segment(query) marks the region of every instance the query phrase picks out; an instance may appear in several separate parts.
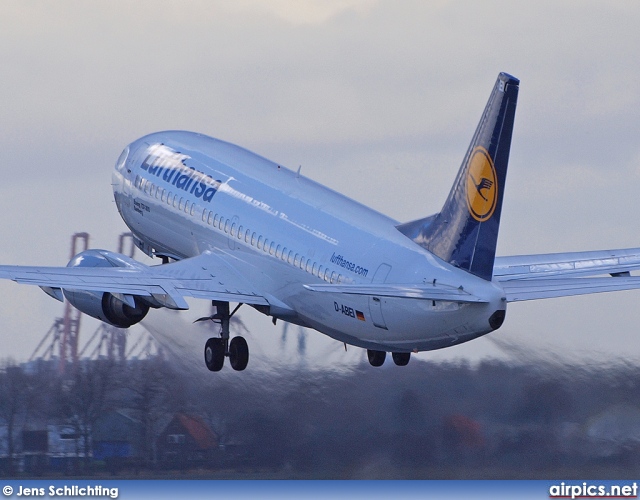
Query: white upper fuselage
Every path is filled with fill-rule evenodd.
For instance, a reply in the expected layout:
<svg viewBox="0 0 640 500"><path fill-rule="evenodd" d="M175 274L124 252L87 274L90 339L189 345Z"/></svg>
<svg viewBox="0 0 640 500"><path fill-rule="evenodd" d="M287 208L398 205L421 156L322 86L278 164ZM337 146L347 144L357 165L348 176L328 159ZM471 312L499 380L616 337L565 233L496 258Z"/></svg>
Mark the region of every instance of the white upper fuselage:
<svg viewBox="0 0 640 500"><path fill-rule="evenodd" d="M396 229L397 222L290 170L237 146L202 135L188 132L161 132L144 137L130 144L116 166L113 185L116 202L123 219L148 253L183 259L210 251L223 255L229 265L261 291L271 305L270 315L314 328L341 341L367 348L401 352L437 349L466 341L491 331L487 318L506 307L500 287L446 263L412 241ZM462 303L395 297L380 297L313 292L305 288L305 284L334 283L368 284L372 283L423 284L434 282L460 287L484 299L485 303Z"/></svg>

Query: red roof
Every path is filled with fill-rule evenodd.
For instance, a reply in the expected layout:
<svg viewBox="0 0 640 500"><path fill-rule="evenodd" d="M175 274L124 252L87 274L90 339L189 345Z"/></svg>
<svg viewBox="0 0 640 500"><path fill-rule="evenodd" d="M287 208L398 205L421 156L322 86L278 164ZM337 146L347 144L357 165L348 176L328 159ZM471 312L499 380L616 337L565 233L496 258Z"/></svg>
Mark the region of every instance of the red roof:
<svg viewBox="0 0 640 500"><path fill-rule="evenodd" d="M176 417L189 434L196 442L197 447L204 450L214 448L218 446L218 441L217 437L206 423L198 417L185 415L186 414L178 414Z"/></svg>

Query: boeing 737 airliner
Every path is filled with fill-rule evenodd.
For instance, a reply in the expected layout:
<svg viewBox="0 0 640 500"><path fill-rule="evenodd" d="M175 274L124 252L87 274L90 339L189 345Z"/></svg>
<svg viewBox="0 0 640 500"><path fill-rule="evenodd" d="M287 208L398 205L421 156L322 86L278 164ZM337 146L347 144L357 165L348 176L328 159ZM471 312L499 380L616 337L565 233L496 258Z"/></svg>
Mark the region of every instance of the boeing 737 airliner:
<svg viewBox="0 0 640 500"><path fill-rule="evenodd" d="M57 300L67 299L80 311L123 329L141 321L151 308L188 309L185 296L211 300L218 311L208 319L221 323L220 334L205 343L205 364L212 372L222 369L226 357L234 370L244 370L250 357L245 338L230 335L229 320L241 304L246 304L273 318L313 328L340 341L367 349L369 363L380 367L389 351L396 365L407 365L411 353L453 346L499 329L504 322L507 302L640 288L640 277L630 276L630 271L640 269L640 249L503 257L495 255L519 84L519 80L503 72L498 77L450 193L440 213L402 224L284 167L237 146L196 133L177 131L155 133L138 139L125 148L117 162L113 176L114 197L119 211L141 251L161 259L163 264L150 267L121 254L103 250L87 250L74 257L65 268L0 266L0 277L38 286Z"/></svg>

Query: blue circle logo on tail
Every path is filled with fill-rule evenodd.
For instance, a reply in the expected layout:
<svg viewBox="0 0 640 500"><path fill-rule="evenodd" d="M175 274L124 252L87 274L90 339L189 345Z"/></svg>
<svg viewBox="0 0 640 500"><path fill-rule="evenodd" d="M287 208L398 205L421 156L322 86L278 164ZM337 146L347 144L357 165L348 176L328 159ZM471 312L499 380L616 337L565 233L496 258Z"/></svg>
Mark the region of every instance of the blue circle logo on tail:
<svg viewBox="0 0 640 500"><path fill-rule="evenodd" d="M473 218L479 222L483 222L491 218L494 212L497 202L498 189L496 172L491 158L487 150L482 147L478 146L473 151L468 163L466 189L466 197L468 209Z"/></svg>

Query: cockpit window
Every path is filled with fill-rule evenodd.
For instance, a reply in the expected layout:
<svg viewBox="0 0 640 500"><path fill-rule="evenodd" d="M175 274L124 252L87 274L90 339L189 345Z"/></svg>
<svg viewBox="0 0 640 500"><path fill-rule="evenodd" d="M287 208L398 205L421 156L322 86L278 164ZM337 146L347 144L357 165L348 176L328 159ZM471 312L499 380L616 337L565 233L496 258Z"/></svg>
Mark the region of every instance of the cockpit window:
<svg viewBox="0 0 640 500"><path fill-rule="evenodd" d="M116 169L121 172L124 168L129 154L129 147L127 146L123 151L118 159L116 163Z"/></svg>

